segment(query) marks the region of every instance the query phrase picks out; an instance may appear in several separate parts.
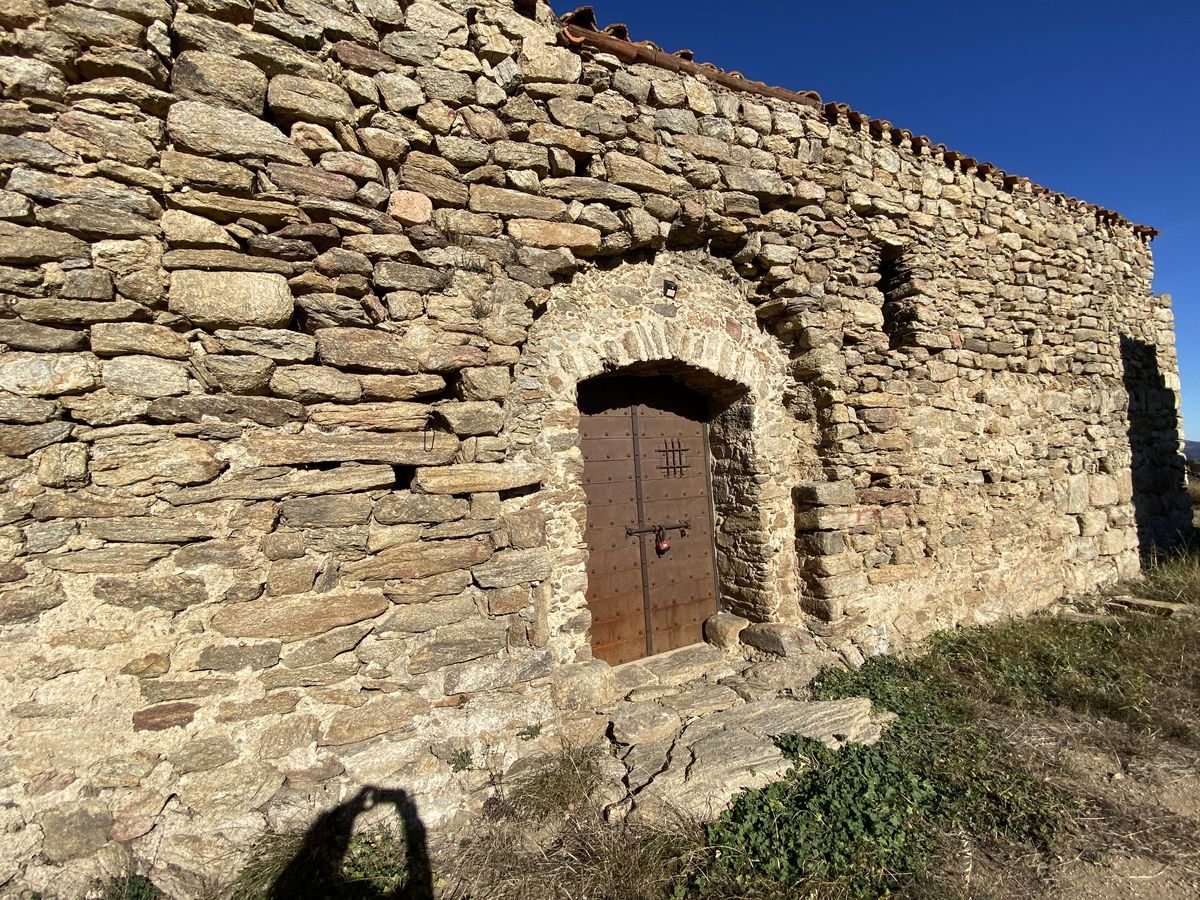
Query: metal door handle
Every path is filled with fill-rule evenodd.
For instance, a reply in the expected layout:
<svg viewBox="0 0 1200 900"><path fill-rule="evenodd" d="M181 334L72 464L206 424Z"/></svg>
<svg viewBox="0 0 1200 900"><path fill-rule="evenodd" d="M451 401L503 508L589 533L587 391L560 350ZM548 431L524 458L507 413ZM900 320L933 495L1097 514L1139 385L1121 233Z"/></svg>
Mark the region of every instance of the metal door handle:
<svg viewBox="0 0 1200 900"><path fill-rule="evenodd" d="M651 533L658 535L665 534L665 532L673 530L679 530L682 537L686 537L687 530L691 529L690 520L678 523L661 525L657 524L638 527L630 526L626 526L626 535L630 536Z"/></svg>

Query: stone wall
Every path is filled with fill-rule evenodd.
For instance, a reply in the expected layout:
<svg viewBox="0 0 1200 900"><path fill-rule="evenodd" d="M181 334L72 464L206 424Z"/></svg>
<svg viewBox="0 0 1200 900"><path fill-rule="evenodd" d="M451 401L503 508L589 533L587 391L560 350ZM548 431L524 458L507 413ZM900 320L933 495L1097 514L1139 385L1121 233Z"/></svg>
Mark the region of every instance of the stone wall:
<svg viewBox="0 0 1200 900"><path fill-rule="evenodd" d="M537 747L598 737L608 721L594 712L616 689L608 666L590 659L575 384L617 367L663 371L715 396L714 473L724 604L748 617L806 627L850 662L948 626L1018 613L1137 570L1138 553L1187 525L1170 300L1152 295L1147 233L843 110L725 90L707 79L560 44L551 10L490 0L198 0L7 0L0 9L0 482L0 887L72 896L99 873L124 873L131 859L180 896L236 868L240 851L266 827L294 827L368 783L409 789L433 826L477 809L491 774Z"/></svg>

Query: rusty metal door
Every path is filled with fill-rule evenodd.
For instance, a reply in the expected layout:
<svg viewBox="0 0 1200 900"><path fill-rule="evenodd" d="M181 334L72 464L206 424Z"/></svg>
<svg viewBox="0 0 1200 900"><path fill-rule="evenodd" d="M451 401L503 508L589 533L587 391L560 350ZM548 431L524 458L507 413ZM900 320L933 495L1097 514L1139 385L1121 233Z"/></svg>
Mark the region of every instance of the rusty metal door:
<svg viewBox="0 0 1200 900"><path fill-rule="evenodd" d="M592 650L595 657L617 664L701 642L703 621L716 611L717 599L707 427L708 407L703 398L664 377L604 377L579 386L579 403L587 513L585 539L590 551L587 600L592 616ZM659 540L670 541L670 549L660 553Z"/></svg>

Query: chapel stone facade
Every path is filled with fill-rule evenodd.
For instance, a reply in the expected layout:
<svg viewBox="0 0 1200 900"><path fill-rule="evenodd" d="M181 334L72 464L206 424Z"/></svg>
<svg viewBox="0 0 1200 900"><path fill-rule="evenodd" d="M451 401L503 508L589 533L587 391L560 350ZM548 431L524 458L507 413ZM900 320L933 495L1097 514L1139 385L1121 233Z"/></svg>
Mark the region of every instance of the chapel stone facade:
<svg viewBox="0 0 1200 900"><path fill-rule="evenodd" d="M618 645L632 659L702 637L708 613L756 622L734 653L785 653L812 646L854 664L943 628L1012 616L1138 572L1139 556L1188 528L1170 299L1151 293L1150 230L809 94L772 89L598 29L586 8L562 20L531 0L5 0L0 16L0 888L72 895L99 874L126 872L131 858L181 896L236 868L240 852L267 827L294 828L367 784L405 788L433 826L477 810L493 772L538 747L600 737L608 721L596 712L622 684L605 654ZM687 521L670 522L674 484L690 476ZM602 402L617 377L637 398ZM654 417L684 396L696 411ZM578 399L600 395L595 420Z"/></svg>

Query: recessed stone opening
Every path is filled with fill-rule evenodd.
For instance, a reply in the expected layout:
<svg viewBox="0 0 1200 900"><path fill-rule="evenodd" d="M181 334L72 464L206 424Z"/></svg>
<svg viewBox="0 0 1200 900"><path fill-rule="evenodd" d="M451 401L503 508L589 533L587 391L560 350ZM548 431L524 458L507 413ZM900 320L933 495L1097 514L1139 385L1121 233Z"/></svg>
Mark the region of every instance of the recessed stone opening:
<svg viewBox="0 0 1200 900"><path fill-rule="evenodd" d="M728 281L672 257L652 263L636 263L608 272L597 272L558 289L534 326L523 357L528 361L514 372L513 389L520 391L523 403L505 433L514 448L548 468L544 489L549 549L555 561L549 587L548 625L552 641L563 658L590 658L592 617L588 607L587 501L580 433L579 385L604 375L663 376L706 397L720 606L754 621L796 621L804 616L800 609L793 506L789 487L797 479L796 461L811 456L796 449L796 426L783 401L790 383L786 351L774 337L763 332ZM678 298L664 303L662 285L664 278L679 284Z"/></svg>

